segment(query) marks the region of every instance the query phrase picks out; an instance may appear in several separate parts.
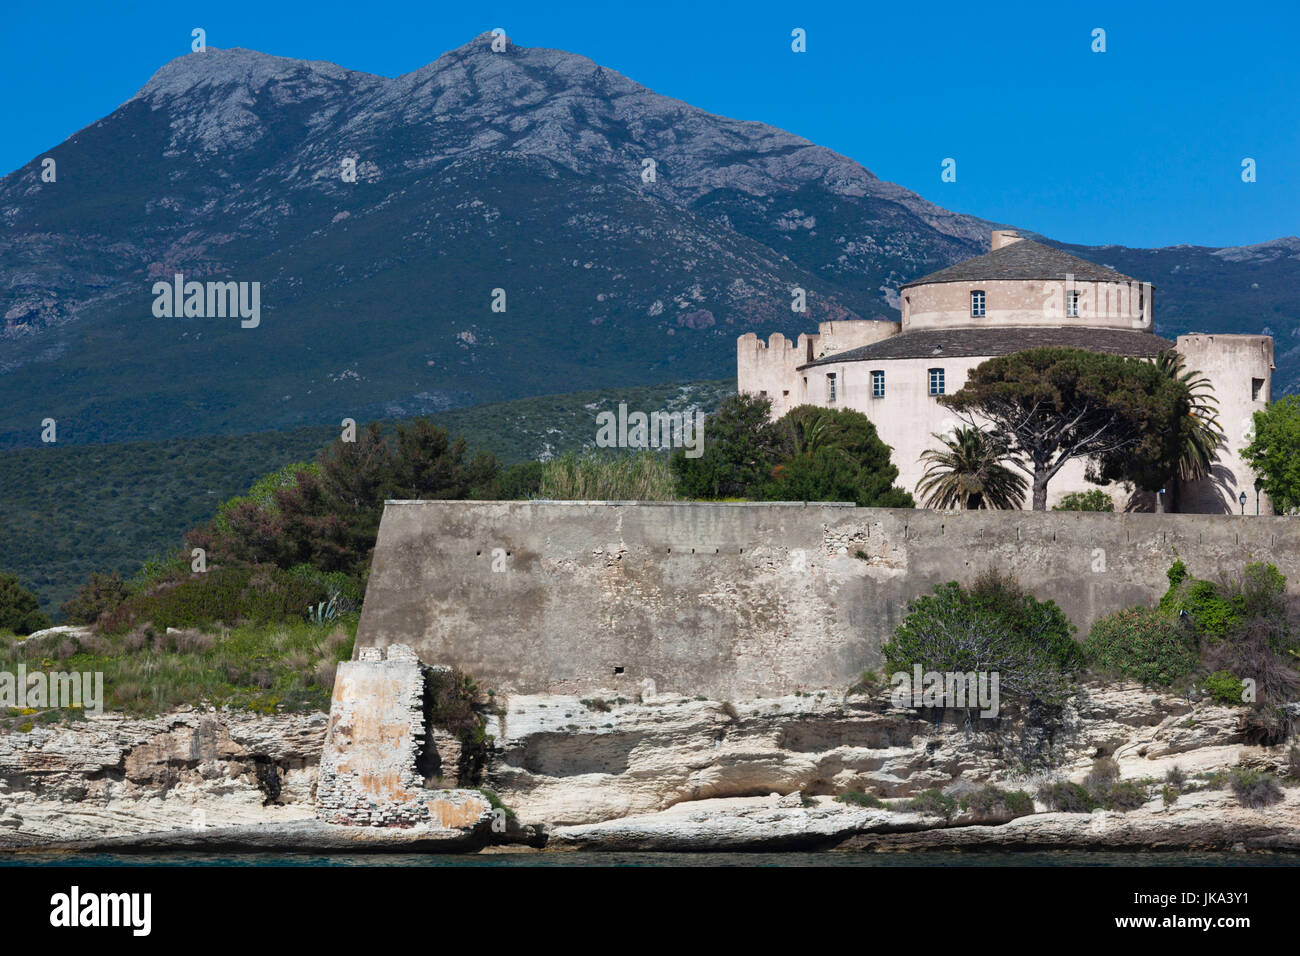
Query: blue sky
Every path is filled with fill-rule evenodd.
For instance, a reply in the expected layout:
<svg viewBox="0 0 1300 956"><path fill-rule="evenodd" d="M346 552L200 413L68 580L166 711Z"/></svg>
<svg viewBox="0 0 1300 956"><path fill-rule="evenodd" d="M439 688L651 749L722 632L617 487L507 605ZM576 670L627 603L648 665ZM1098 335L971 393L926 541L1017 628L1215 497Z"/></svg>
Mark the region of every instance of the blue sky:
<svg viewBox="0 0 1300 956"><path fill-rule="evenodd" d="M666 0L635 3L283 3L225 0L219 3L11 4L0 46L1 170L12 170L125 102L165 61L189 51L191 28L204 27L209 44L319 60L390 76L417 68L495 26L521 45L553 47L587 55L655 90L720 114L771 123L850 156L871 170L947 208L1021 226L1069 242L1150 246L1178 244L1237 245L1300 233L1300 3L1225 3L1042 3L715 3ZM791 53L790 33L796 26L807 31L807 53ZM1257 182L1242 183L1240 165L1247 156L1257 161ZM941 183L941 162L957 160L957 182ZM1093 28L1106 30L1106 53L1091 52Z"/></svg>

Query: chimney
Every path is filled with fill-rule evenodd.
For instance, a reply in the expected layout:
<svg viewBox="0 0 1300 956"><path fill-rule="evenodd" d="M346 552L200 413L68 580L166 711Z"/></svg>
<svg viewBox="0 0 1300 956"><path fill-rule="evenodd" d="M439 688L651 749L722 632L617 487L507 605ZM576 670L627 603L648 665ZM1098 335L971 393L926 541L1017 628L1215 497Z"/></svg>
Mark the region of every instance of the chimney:
<svg viewBox="0 0 1300 956"><path fill-rule="evenodd" d="M993 230L991 234L991 251L1010 245L1023 239L1013 230Z"/></svg>

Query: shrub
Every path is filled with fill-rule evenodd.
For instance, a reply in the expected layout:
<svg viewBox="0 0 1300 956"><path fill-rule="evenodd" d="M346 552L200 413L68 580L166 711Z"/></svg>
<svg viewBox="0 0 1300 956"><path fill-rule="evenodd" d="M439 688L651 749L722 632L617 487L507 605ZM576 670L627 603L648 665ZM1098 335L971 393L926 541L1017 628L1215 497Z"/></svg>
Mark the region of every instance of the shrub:
<svg viewBox="0 0 1300 956"><path fill-rule="evenodd" d="M1004 791L990 784L963 797L960 802L961 808L981 817L1017 817L1032 814L1034 810L1033 801L1029 794L1022 791Z"/></svg>
<svg viewBox="0 0 1300 956"><path fill-rule="evenodd" d="M946 820L952 816L957 807L956 800L935 787L924 791L903 804L902 809L928 816L937 816L942 817Z"/></svg>
<svg viewBox="0 0 1300 956"><path fill-rule="evenodd" d="M1133 607L1115 613L1096 621L1083 645L1083 651L1091 664L1152 686L1168 686L1191 675L1199 667L1195 639L1189 630L1159 611L1142 607Z"/></svg>
<svg viewBox="0 0 1300 956"><path fill-rule="evenodd" d="M1054 703L1062 701L1072 688L1068 677L1082 661L1082 653L1072 636L1074 629L1054 601L1040 602L1019 588L1014 581L991 572L978 578L969 590L954 581L936 586L932 594L918 598L908 604L907 615L882 651L888 673L909 672L919 663L923 670L949 672L995 671L999 674L1000 692Z"/></svg>
<svg viewBox="0 0 1300 956"><path fill-rule="evenodd" d="M1228 774L1228 783L1241 806L1257 809L1263 808L1279 802L1283 799L1283 792L1277 780L1273 775L1243 766L1231 768Z"/></svg>
<svg viewBox="0 0 1300 956"><path fill-rule="evenodd" d="M104 615L116 610L131 594L130 586L116 572L109 574L93 573L88 581L79 588L73 597L63 603L60 609L65 619L72 624L94 624Z"/></svg>
<svg viewBox="0 0 1300 956"><path fill-rule="evenodd" d="M1053 508L1054 511L1105 512L1114 512L1114 500L1105 492L1099 489L1094 489L1086 492L1074 492L1064 495L1060 503Z"/></svg>
<svg viewBox="0 0 1300 956"><path fill-rule="evenodd" d="M259 624L302 619L307 607L325 597L316 584L300 576L269 566L235 566L214 569L163 582L147 593L133 595L105 617L101 625L110 634L120 634L139 624L149 623L161 631L169 627L185 629L221 622L232 624L245 621Z"/></svg>
<svg viewBox="0 0 1300 956"><path fill-rule="evenodd" d="M26 635L50 626L50 619L40 611L39 602L35 595L21 586L16 575L4 573L0 573L0 630L7 630L18 635Z"/></svg>
<svg viewBox="0 0 1300 956"><path fill-rule="evenodd" d="M1118 780L1111 783L1104 793L1101 803L1105 808L1125 812L1139 808L1150 799L1150 794L1147 786L1135 780Z"/></svg>
<svg viewBox="0 0 1300 956"><path fill-rule="evenodd" d="M1241 680L1228 671L1218 671L1205 678L1205 689L1215 701L1228 705L1237 706L1243 705L1243 685Z"/></svg>
<svg viewBox="0 0 1300 956"><path fill-rule="evenodd" d="M1159 601L1159 609L1173 619L1185 614L1189 618L1198 635L1213 640L1222 639L1236 622L1238 614L1230 601L1219 593L1219 589L1212 582L1191 577L1182 561L1177 559L1166 574L1171 585Z"/></svg>
<svg viewBox="0 0 1300 956"><path fill-rule="evenodd" d="M886 804L873 794L852 790L848 790L835 797L835 801L853 806L872 808L885 808Z"/></svg>
<svg viewBox="0 0 1300 956"><path fill-rule="evenodd" d="M1177 800L1180 792L1178 788L1166 783L1161 789L1161 795L1163 803L1166 807L1174 804Z"/></svg>
<svg viewBox="0 0 1300 956"><path fill-rule="evenodd" d="M1174 765L1166 774L1165 779L1166 783L1175 788L1180 790L1185 786L1187 778L1185 773L1178 765Z"/></svg>
<svg viewBox="0 0 1300 956"><path fill-rule="evenodd" d="M1062 812L1089 813L1099 805L1086 788L1079 784L1067 781L1045 784L1040 788L1038 796L1050 809Z"/></svg>

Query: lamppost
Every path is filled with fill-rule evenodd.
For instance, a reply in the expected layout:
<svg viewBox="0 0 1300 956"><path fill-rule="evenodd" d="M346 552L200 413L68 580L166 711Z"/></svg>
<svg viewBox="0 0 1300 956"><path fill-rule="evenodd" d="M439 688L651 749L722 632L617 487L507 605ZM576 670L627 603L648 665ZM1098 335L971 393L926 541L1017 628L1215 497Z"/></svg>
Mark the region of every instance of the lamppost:
<svg viewBox="0 0 1300 956"><path fill-rule="evenodd" d="M1244 510L1247 499L1247 496L1244 490L1240 494L1238 499L1241 506L1241 513L1244 517Z"/></svg>
<svg viewBox="0 0 1300 956"><path fill-rule="evenodd" d="M1254 482L1254 486L1256 494L1256 515L1260 515L1260 494L1263 484L1262 479L1257 477Z"/></svg>

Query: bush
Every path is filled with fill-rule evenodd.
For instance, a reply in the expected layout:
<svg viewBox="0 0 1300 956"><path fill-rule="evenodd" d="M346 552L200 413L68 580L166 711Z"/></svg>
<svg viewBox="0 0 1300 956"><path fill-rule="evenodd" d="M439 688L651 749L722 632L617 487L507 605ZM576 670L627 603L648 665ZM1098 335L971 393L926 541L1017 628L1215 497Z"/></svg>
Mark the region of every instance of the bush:
<svg viewBox="0 0 1300 956"><path fill-rule="evenodd" d="M991 785L988 785L963 797L960 803L962 810L968 810L979 817L1017 817L1032 814L1034 810L1033 801L1029 794L1022 791L1005 791Z"/></svg>
<svg viewBox="0 0 1300 956"><path fill-rule="evenodd" d="M835 801L853 806L872 808L885 808L886 804L875 795L859 791L848 790L835 797Z"/></svg>
<svg viewBox="0 0 1300 956"><path fill-rule="evenodd" d="M26 635L50 626L50 619L40 611L39 602L34 594L22 587L16 575L4 573L0 573L0 630L7 630L18 635Z"/></svg>
<svg viewBox="0 0 1300 956"><path fill-rule="evenodd" d="M1079 784L1067 781L1044 784L1037 795L1051 810L1063 812L1080 813L1090 813L1099 806L1087 789Z"/></svg>
<svg viewBox="0 0 1300 956"><path fill-rule="evenodd" d="M1171 585L1159 601L1159 609L1173 619L1185 614L1190 620L1198 635L1213 640L1223 639L1237 621L1238 613L1229 600L1220 594L1215 584L1209 581L1191 577L1182 561L1177 559L1166 574Z"/></svg>
<svg viewBox="0 0 1300 956"><path fill-rule="evenodd" d="M991 572L983 575L968 590L954 581L936 586L933 593L909 602L906 616L882 651L888 673L911 673L915 664L930 672L998 672L1001 693L1057 703L1066 697L1072 688L1068 677L1082 661L1082 652L1072 636L1074 628L1054 601L1040 602L1019 588L1013 580Z"/></svg>
<svg viewBox="0 0 1300 956"><path fill-rule="evenodd" d="M1105 492L1099 489L1094 489L1086 492L1074 492L1064 495L1060 504L1054 506L1053 511L1104 512L1114 512L1114 500Z"/></svg>
<svg viewBox="0 0 1300 956"><path fill-rule="evenodd" d="M93 624L103 616L116 610L131 594L130 586L116 572L109 574L93 573L89 581L79 588L74 597L64 602L60 609L65 619L72 624Z"/></svg>
<svg viewBox="0 0 1300 956"><path fill-rule="evenodd" d="M1281 801L1284 795L1278 781L1273 775L1243 766L1231 768L1228 775L1228 782L1239 803L1243 806L1256 809L1267 807Z"/></svg>
<svg viewBox="0 0 1300 956"><path fill-rule="evenodd" d="M1215 701L1232 706L1241 706L1245 703L1242 698L1243 694L1243 685L1241 680L1227 671L1218 671L1205 678L1205 689Z"/></svg>
<svg viewBox="0 0 1300 956"><path fill-rule="evenodd" d="M949 820L957 808L957 803L955 799L936 788L926 790L904 803L900 809L928 816L937 816Z"/></svg>
<svg viewBox="0 0 1300 956"><path fill-rule="evenodd" d="M234 566L214 569L159 583L150 593L133 595L105 617L102 626L109 634L120 634L139 624L149 623L161 630L168 628L196 628L218 622L233 624L244 622L263 624L291 620L301 620L309 606L326 598L319 585L300 576L269 566Z"/></svg>
<svg viewBox="0 0 1300 956"><path fill-rule="evenodd" d="M1097 620L1083 644L1083 651L1090 663L1105 670L1115 672L1151 686L1168 686L1193 674L1198 666L1196 643L1191 632L1158 610L1134 606Z"/></svg>

